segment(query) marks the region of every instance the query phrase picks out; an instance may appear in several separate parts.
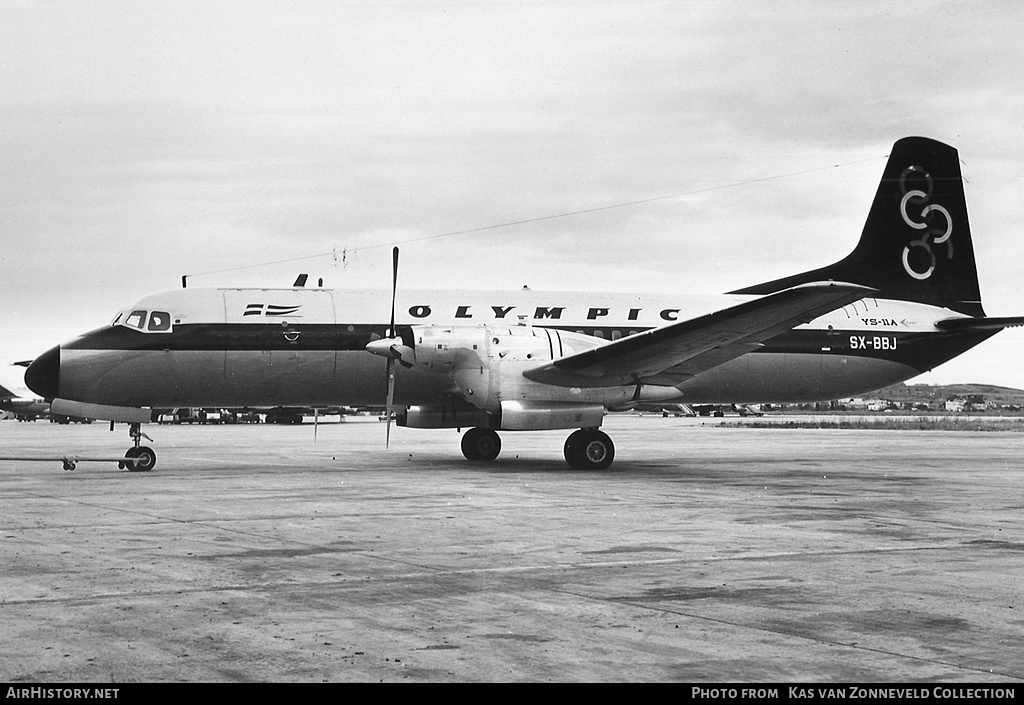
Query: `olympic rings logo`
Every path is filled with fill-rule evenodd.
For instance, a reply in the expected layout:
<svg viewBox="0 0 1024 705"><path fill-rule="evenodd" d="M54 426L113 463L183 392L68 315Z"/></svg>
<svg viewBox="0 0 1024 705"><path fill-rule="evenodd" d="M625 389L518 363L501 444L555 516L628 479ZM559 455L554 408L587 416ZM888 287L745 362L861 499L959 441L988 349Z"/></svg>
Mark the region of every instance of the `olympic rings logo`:
<svg viewBox="0 0 1024 705"><path fill-rule="evenodd" d="M900 190L903 195L900 204L900 213L905 223L914 230L925 231L920 238L913 240L903 249L902 260L905 271L913 278L921 281L928 279L935 271L937 262L933 246L944 245L947 260L953 258L953 246L950 239L953 231L952 220L948 211L941 205L928 203L933 191L933 181L929 173L919 166L908 166L900 176ZM945 223L944 227L930 227L929 221L934 221L933 212L941 215ZM907 208L911 206L922 206L918 215L919 220L912 219ZM911 179L915 182L912 186L923 186L925 190L909 187Z"/></svg>

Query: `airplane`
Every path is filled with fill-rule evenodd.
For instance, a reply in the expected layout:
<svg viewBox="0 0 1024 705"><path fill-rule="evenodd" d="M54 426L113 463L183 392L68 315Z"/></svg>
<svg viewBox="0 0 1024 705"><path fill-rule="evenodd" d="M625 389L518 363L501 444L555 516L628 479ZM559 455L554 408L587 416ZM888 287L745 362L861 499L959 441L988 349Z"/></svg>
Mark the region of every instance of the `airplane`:
<svg viewBox="0 0 1024 705"><path fill-rule="evenodd" d="M742 404L821 401L858 395L917 376L981 343L1004 327L1024 325L1024 317L990 318L983 311L957 149L932 139L909 136L894 143L856 248L834 264L715 296L649 295L523 291L398 291L398 248L393 249L392 293L308 288L184 288L148 296L121 312L110 323L42 353L27 369L26 384L61 413L127 422L132 443L124 467L148 471L156 464L155 452L140 443L140 425L155 407L374 406L386 401L388 444L393 416L401 427L466 429L460 449L469 461L494 461L502 448L498 431L573 429L562 450L570 468L607 469L615 455L614 443L600 428L607 412L647 403Z"/></svg>
<svg viewBox="0 0 1024 705"><path fill-rule="evenodd" d="M30 421L48 416L50 408L49 403L31 393L24 385L23 380L24 370L14 368L14 366L0 368L0 410L11 413L20 421Z"/></svg>

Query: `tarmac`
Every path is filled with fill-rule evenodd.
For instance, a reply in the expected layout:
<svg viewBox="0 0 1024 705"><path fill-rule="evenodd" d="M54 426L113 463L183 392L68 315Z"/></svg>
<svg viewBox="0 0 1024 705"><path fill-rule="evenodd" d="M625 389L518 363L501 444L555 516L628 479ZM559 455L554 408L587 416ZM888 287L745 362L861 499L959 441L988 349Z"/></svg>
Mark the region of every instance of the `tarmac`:
<svg viewBox="0 0 1024 705"><path fill-rule="evenodd" d="M503 454L491 464L463 460L457 432L393 428L388 450L382 422L304 426L145 427L159 458L153 472L126 472L110 462L82 462L68 472L57 462L0 461L0 683L254 682L359 682L1022 683L1024 678L1024 432L746 428L709 419L611 416L603 429L616 441L617 458L606 471L572 471L561 457L566 432L502 433ZM6 457L121 456L130 443L124 426L69 426L0 422L0 454Z"/></svg>

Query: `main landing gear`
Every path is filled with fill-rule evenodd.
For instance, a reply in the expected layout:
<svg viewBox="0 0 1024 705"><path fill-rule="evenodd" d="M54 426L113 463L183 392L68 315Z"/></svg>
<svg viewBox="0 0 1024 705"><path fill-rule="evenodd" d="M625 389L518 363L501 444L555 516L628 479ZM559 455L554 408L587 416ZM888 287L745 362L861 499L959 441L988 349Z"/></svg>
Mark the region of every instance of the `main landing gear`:
<svg viewBox="0 0 1024 705"><path fill-rule="evenodd" d="M614 458L614 444L608 435L597 429L581 429L572 433L567 439L564 446L564 457L571 468L582 470L600 470L610 466ZM461 443L462 451L466 458L472 461L491 461L497 457L501 449L501 440L493 429L478 428L469 429L464 435Z"/></svg>
<svg viewBox="0 0 1024 705"><path fill-rule="evenodd" d="M606 469L613 461L615 452L613 443L609 436L597 429L581 429L571 434L567 439L564 445L564 456L568 464L574 469L587 470L595 470Z"/></svg>
<svg viewBox="0 0 1024 705"><path fill-rule="evenodd" d="M467 459L474 461L490 461L495 459L500 452L501 446L500 438L494 430L481 428L472 428L464 434L461 444L462 452Z"/></svg>
<svg viewBox="0 0 1024 705"><path fill-rule="evenodd" d="M130 423L129 434L133 441L133 447L129 448L125 454L126 460L118 463L119 468L126 468L132 472L151 471L156 464L156 454L151 448L141 445L141 437L153 442L151 438L141 431L141 425L137 423Z"/></svg>

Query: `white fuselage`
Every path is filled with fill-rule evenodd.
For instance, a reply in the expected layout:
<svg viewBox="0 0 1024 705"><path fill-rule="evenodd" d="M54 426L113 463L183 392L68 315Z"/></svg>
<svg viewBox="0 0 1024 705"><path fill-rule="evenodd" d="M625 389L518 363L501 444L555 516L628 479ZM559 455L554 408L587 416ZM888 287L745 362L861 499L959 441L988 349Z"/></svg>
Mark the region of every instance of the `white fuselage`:
<svg viewBox="0 0 1024 705"><path fill-rule="evenodd" d="M383 405L386 392L385 360L366 351L367 342L386 334L390 315L390 293L317 289L210 289L175 290L149 296L123 312L111 326L92 331L61 346L59 384L55 396L94 404L155 407L237 407ZM901 301L862 299L766 342L763 347L677 384L678 400L696 403L744 403L828 400L867 392L920 374L988 336L954 336L937 330L935 321L960 315L946 309ZM594 344L707 314L751 298L740 296L659 296L604 293L522 291L409 291L398 294L396 328L443 326L482 336L524 327L549 328L595 337ZM452 378L418 367L396 367L395 403L405 405L441 403L452 396ZM557 358L560 352L538 338L537 359ZM494 361L502 360L501 350L492 351Z"/></svg>

